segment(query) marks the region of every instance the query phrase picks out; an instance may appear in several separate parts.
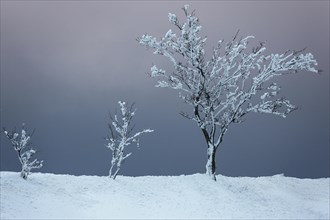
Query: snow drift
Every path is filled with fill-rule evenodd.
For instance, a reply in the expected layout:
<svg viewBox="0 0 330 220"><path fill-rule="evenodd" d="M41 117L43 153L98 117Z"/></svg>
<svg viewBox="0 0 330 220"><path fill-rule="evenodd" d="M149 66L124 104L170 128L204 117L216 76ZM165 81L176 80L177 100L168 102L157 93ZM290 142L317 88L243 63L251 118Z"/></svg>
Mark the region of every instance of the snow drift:
<svg viewBox="0 0 330 220"><path fill-rule="evenodd" d="M212 181L207 175L199 174L184 176L154 176L132 177L119 176L115 181L107 177L93 176L82 176L60 175L40 173L33 173L27 180L23 180L17 172L1 172L1 219L50 219L54 218L59 219L102 219L137 218L146 219L150 218L183 219L193 218L202 219L212 218L223 219L329 219L329 178L317 179L300 179L278 175L267 177L228 177L217 175L218 182Z"/></svg>

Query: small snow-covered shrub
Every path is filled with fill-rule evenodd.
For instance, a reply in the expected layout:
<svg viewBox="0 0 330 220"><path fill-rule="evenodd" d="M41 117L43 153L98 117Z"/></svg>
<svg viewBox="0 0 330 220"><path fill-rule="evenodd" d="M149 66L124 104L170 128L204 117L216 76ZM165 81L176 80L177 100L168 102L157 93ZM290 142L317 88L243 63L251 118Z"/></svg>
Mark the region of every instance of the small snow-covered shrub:
<svg viewBox="0 0 330 220"><path fill-rule="evenodd" d="M134 103L129 108L125 102L119 101L118 103L120 106L120 114L118 117L115 113L114 118L110 113L110 123L108 124L110 132L110 134L106 140L108 142L105 146L112 151L112 155L111 166L109 172L109 177L115 179L120 169L122 164L132 153L125 153L125 148L135 142L138 148L139 146L139 136L144 133L149 133L154 131L150 129L145 129L132 135L132 131L135 127L131 125L132 120L135 114L136 109L134 109Z"/></svg>
<svg viewBox="0 0 330 220"><path fill-rule="evenodd" d="M36 159L32 159L32 158L37 151L31 147L30 146L30 142L32 134L27 134L23 124L21 132L21 134L17 133L16 130L9 132L4 128L3 131L5 135L10 141L12 145L12 146L17 153L18 159L22 166L21 175L22 179L27 179L28 175L30 174L32 169L38 169L42 167L43 163L43 161L39 161Z"/></svg>

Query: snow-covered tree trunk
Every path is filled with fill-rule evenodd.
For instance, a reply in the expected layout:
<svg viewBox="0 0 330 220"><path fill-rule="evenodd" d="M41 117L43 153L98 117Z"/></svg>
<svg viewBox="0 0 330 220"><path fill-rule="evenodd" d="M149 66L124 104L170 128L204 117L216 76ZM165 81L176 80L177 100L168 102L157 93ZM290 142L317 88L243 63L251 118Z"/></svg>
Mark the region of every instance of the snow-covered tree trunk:
<svg viewBox="0 0 330 220"><path fill-rule="evenodd" d="M216 148L213 144L209 143L208 145L207 152L207 157L206 170L206 174L210 176L214 180L216 180L216 157L215 159L216 152Z"/></svg>
<svg viewBox="0 0 330 220"><path fill-rule="evenodd" d="M109 172L109 177L112 178L113 172L113 170L116 165L117 159L115 153L115 151L112 152L112 157L111 164Z"/></svg>
<svg viewBox="0 0 330 220"><path fill-rule="evenodd" d="M120 162L117 166L117 168L115 172L113 172L115 173L111 175L110 178L115 179L117 176L120 170L121 164Z"/></svg>
<svg viewBox="0 0 330 220"><path fill-rule="evenodd" d="M27 178L30 172L30 170L27 165L22 159L21 150L17 150L16 153L17 151L18 158L22 166L21 172L20 176L24 179L28 179Z"/></svg>
<svg viewBox="0 0 330 220"><path fill-rule="evenodd" d="M24 179L28 179L27 178L29 174L29 169L25 166L26 167L22 167L21 173L21 177Z"/></svg>

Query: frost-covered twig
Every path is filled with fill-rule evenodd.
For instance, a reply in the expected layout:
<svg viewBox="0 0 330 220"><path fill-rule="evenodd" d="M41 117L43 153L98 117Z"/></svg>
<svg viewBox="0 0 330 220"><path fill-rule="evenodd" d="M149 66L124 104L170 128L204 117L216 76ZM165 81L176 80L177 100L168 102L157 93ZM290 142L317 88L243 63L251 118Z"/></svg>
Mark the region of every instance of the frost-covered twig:
<svg viewBox="0 0 330 220"><path fill-rule="evenodd" d="M215 177L215 155L230 124L235 123L240 123L245 115L250 112L268 113L284 117L297 108L283 97L277 97L281 87L270 81L275 77L303 70L314 72L319 71L314 67L318 64L311 53L302 54L303 51L290 52L288 51L282 54L263 55L267 47L262 43L248 52L248 43L254 36L237 39L238 33L226 45L222 39L214 49L210 60L206 61L204 48L207 38L200 35L201 27L198 19L193 12L188 11L189 6L185 5L183 9L186 19L182 25L175 14L169 13L169 20L174 26L178 32L170 30L159 40L149 34L145 34L138 39L138 43L154 50L154 54L162 55L169 59L174 66L174 71L167 72L153 64L150 76L160 78L156 86L178 90L183 101L192 107L192 113L180 113L185 117L196 122L202 132L207 144L208 161L206 167L207 173Z"/></svg>
<svg viewBox="0 0 330 220"><path fill-rule="evenodd" d="M109 124L110 136L106 139L108 142L106 146L112 151L112 155L111 166L109 172L109 177L115 179L119 171L124 160L128 158L132 153L125 153L125 147L135 142L139 148L139 136L145 133L149 133L154 131L150 129L145 129L132 135L132 131L135 126L130 126L136 110L132 104L129 108L125 102L119 101L118 103L120 106L120 118L115 114L113 118L110 114L110 120L111 120Z"/></svg>
<svg viewBox="0 0 330 220"><path fill-rule="evenodd" d="M33 155L37 152L32 147L26 148L31 145L30 144L31 136L33 135L27 134L23 124L21 132L21 134L18 133L14 130L10 132L9 132L4 128L3 127L3 131L5 135L10 141L12 145L12 146L17 153L18 158L22 166L21 175L22 179L27 179L28 175L30 174L32 169L38 169L42 167L43 163L43 161L39 161L36 159L32 160Z"/></svg>

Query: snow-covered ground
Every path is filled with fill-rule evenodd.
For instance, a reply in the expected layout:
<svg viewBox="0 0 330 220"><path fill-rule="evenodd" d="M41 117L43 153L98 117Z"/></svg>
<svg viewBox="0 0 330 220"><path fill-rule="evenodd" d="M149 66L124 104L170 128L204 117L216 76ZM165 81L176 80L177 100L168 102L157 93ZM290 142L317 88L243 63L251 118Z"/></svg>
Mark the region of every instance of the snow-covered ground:
<svg viewBox="0 0 330 220"><path fill-rule="evenodd" d="M132 218L149 219L165 218L184 219L192 218L203 219L212 218L223 219L329 219L329 178L317 179L300 179L288 177L281 175L254 178L250 177L233 177L217 176L218 181L214 182L204 174L197 174L185 176L154 176L132 177L118 176L116 180L98 176L78 176L35 173L29 176L28 180L24 180L15 172L1 172L1 219L49 219L53 218L60 219L81 219L86 218L91 219Z"/></svg>

